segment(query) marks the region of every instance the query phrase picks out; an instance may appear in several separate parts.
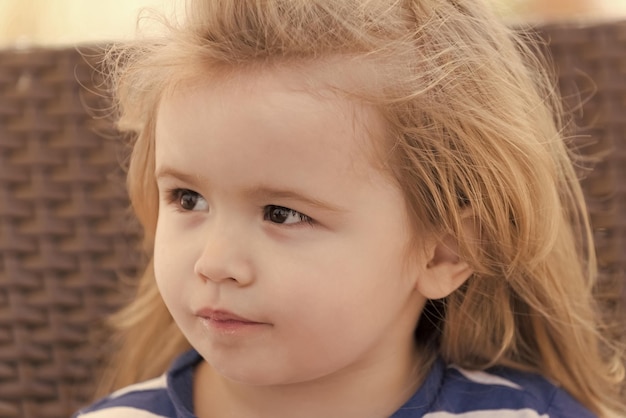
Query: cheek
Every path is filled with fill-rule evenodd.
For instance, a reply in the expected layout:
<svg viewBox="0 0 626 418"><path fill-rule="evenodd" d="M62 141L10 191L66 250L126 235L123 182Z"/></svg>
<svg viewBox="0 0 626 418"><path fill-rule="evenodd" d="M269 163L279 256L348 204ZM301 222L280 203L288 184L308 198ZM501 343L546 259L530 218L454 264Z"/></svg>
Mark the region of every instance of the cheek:
<svg viewBox="0 0 626 418"><path fill-rule="evenodd" d="M260 293L265 295L268 301L275 301L268 305L276 317L286 320L291 329L314 328L319 324L328 323L327 318L333 316L335 311L350 301L350 296L354 285L348 285L354 275L353 266L345 260L337 243L326 245L322 247L309 247L304 251L295 252L282 249L283 257L276 257L281 251L262 251L267 257L264 263L258 263L257 278L257 283Z"/></svg>
<svg viewBox="0 0 626 418"><path fill-rule="evenodd" d="M193 255L192 250L179 235L180 229L176 228L166 217L159 217L156 230L153 257L154 272L157 285L163 298L167 303L174 298L176 294L180 293L185 284L182 278L190 278L193 273ZM176 246L171 244L176 242Z"/></svg>
<svg viewBox="0 0 626 418"><path fill-rule="evenodd" d="M373 307L381 301L396 298L400 299L410 291L410 283L402 275L400 262L395 251L388 248L375 249L376 245L362 245L352 242L337 242L309 252L303 257L298 257L287 263L283 262L273 264L271 272L267 272L264 276L276 279L275 285L266 287L273 294L271 300L282 301L274 307L287 317L291 317L294 322L300 320L309 322L312 327L320 325L332 327L337 326L344 327L353 321L376 315Z"/></svg>
<svg viewBox="0 0 626 418"><path fill-rule="evenodd" d="M157 283L161 282L163 278L167 276L167 268L170 264L168 261L172 254L171 253L172 248L168 248L165 244L169 239L169 232L166 223L160 215L156 226L153 256L154 270Z"/></svg>
<svg viewBox="0 0 626 418"><path fill-rule="evenodd" d="M309 367L311 373L322 373L352 362L375 344L394 327L409 298L410 289L398 275L398 269L390 269L369 260L352 259L349 263L335 251L332 258L328 256L317 263L306 263L306 267L290 274L291 281L281 286L280 291L274 293L275 300L281 302L272 305L277 318L281 318L275 330L281 332L280 343L276 348L278 356L289 360L290 364L299 364L298 368Z"/></svg>

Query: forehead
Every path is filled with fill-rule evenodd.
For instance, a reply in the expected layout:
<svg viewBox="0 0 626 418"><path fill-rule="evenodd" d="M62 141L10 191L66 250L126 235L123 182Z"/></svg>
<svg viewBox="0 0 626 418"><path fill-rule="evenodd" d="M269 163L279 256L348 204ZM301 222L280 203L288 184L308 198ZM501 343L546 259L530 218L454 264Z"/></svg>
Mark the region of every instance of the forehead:
<svg viewBox="0 0 626 418"><path fill-rule="evenodd" d="M157 166L164 157L172 158L186 146L225 146L231 149L236 148L242 155L254 152L270 155L280 148L282 154L290 154L294 160L328 159L334 156L343 159L351 165L372 165L372 142L382 135L382 119L375 109L340 93L335 84L329 83L327 72L302 71L284 66L278 68L230 72L213 73L209 79L188 81L177 85L164 95L158 111L156 135ZM225 149L213 149L216 153L224 155Z"/></svg>

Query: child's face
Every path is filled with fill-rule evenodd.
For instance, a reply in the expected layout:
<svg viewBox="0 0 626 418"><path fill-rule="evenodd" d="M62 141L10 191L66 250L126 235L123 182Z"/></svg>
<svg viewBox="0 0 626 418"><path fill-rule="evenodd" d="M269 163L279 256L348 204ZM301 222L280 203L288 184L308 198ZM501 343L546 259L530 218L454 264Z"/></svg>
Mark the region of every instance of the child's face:
<svg viewBox="0 0 626 418"><path fill-rule="evenodd" d="M156 169L160 200L155 249L155 269L158 286L171 313L188 340L219 374L237 382L263 385L304 382L375 367L387 370L391 363L406 362L413 349L412 333L425 299L414 289L425 261L417 257L406 259L410 230L402 194L396 186L370 162L366 132L379 130L377 115L342 98L322 98L305 93L295 71L275 75L242 76L233 81L184 89L163 100L159 113L156 134Z"/></svg>

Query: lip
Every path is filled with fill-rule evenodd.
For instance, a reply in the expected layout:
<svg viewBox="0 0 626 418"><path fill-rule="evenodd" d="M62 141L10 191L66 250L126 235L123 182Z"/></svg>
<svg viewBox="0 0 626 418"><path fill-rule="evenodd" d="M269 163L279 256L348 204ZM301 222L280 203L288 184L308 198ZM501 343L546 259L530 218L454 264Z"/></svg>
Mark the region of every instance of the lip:
<svg viewBox="0 0 626 418"><path fill-rule="evenodd" d="M231 335L237 334L244 335L257 330L260 330L269 324L252 320L225 310L218 310L207 308L203 308L194 313L200 320L204 328L213 333Z"/></svg>
<svg viewBox="0 0 626 418"><path fill-rule="evenodd" d="M254 321L225 310L216 310L208 308L203 308L195 312L195 315L203 319L218 322L236 322L254 324L261 324L260 322Z"/></svg>

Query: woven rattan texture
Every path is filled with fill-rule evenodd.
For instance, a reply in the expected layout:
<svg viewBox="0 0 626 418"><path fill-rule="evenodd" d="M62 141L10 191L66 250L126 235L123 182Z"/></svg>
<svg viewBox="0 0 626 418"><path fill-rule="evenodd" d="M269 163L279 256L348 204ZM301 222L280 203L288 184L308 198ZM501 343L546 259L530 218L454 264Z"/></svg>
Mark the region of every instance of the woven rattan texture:
<svg viewBox="0 0 626 418"><path fill-rule="evenodd" d="M119 305L121 284L118 273L133 272L139 258L134 250L137 237L126 224L128 203L121 173L117 141L106 137L111 130L105 121L92 118L87 109L104 109L103 101L93 92L95 81L90 67L75 50L0 51L0 417L66 417L91 397L98 352L90 342L90 332L105 314Z"/></svg>
<svg viewBox="0 0 626 418"><path fill-rule="evenodd" d="M626 297L625 289L626 251L626 22L613 22L582 27L566 26L554 26L541 28L545 38L548 42L559 78L559 83L566 107L573 114L577 137L573 140L580 154L592 157L594 170L586 174L582 182L590 212L600 271L600 293L608 303L611 299L618 305L612 307L617 315L623 316Z"/></svg>
<svg viewBox="0 0 626 418"><path fill-rule="evenodd" d="M98 84L84 59L73 50L39 50L30 52L10 51L0 52L0 418L64 418L88 400L92 392L99 352L90 338L90 330L120 304L124 287L119 274L131 273L141 266L135 229L128 228L125 190L119 174L119 142L101 132L111 133L108 121L91 118L88 108L102 109L105 105L91 90ZM550 45L560 76L560 85L570 107L582 99L583 108L575 112L579 145L583 154L600 156L595 171L589 173L583 183L591 212L605 292L616 300L624 280L626 229L626 23L614 23L588 27L556 26L540 28Z"/></svg>

